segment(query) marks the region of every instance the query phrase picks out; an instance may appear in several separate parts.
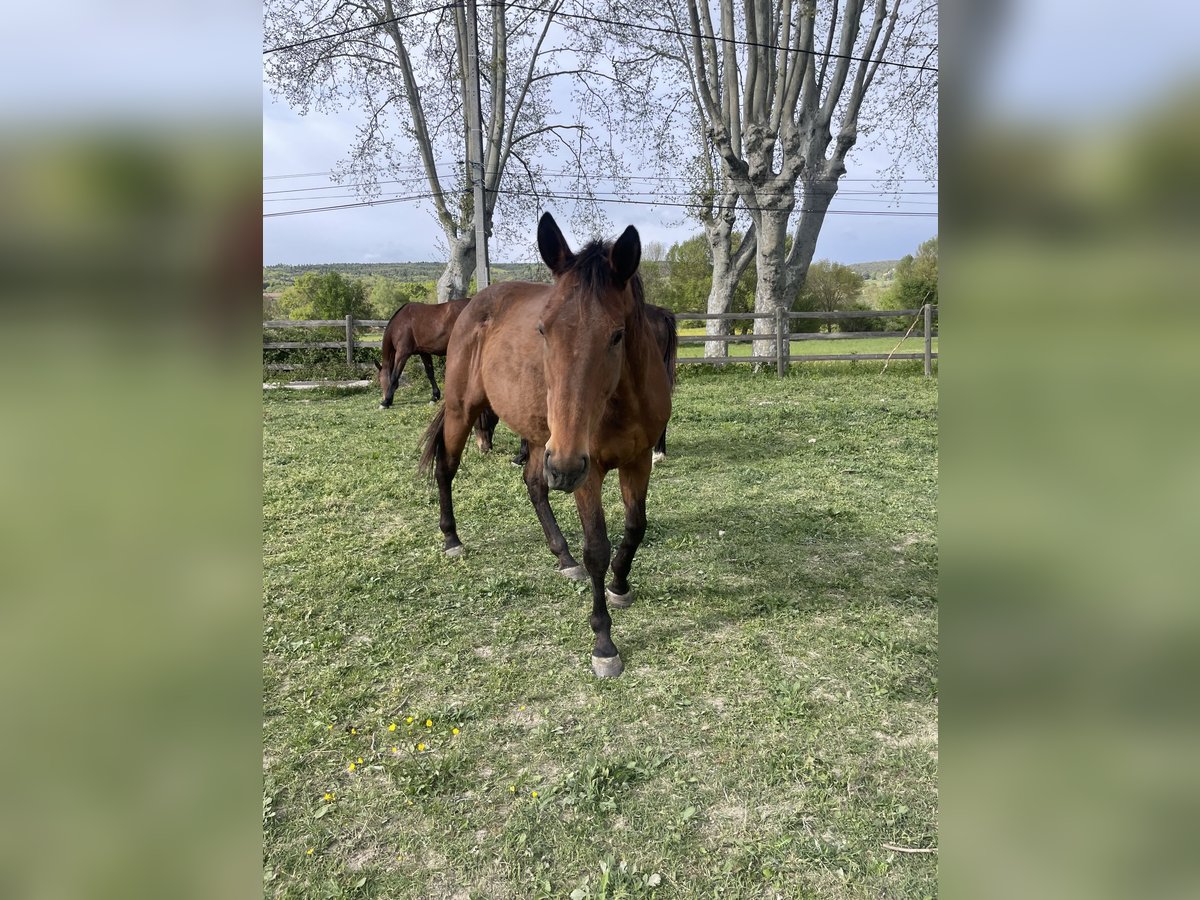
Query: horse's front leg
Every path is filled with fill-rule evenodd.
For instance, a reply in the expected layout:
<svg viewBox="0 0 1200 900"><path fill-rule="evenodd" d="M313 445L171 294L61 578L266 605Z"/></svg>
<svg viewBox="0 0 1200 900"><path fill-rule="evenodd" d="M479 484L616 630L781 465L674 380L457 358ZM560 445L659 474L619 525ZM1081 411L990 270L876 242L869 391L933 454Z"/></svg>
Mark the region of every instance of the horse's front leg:
<svg viewBox="0 0 1200 900"><path fill-rule="evenodd" d="M611 618L607 608L604 578L610 561L611 547L607 536L601 496L601 491L604 474L594 465L583 485L576 489L575 498L584 534L584 563L591 580L593 601L590 623L595 636L592 658L592 669L598 677L617 677L622 673L624 665L611 638Z"/></svg>
<svg viewBox="0 0 1200 900"><path fill-rule="evenodd" d="M634 556L644 537L646 526L645 506L652 461L648 452L636 462L621 468L619 472L621 490L625 511L625 526L624 535L612 563L612 580L607 590L607 600L613 607L624 608L633 603L633 593L628 583L628 576Z"/></svg>
<svg viewBox="0 0 1200 900"><path fill-rule="evenodd" d="M402 374L408 359L408 354L397 350L388 378L387 386L381 407L390 408L393 402L395 394L399 386Z"/></svg>
<svg viewBox="0 0 1200 900"><path fill-rule="evenodd" d="M529 453L527 441L522 440L522 446L526 448L526 459L524 473L524 479L530 499L546 537L549 548L558 560L558 572L573 580L583 580L587 578L587 572L571 555L566 541L560 529L548 500L548 488L543 471L544 449L539 447L537 452Z"/></svg>

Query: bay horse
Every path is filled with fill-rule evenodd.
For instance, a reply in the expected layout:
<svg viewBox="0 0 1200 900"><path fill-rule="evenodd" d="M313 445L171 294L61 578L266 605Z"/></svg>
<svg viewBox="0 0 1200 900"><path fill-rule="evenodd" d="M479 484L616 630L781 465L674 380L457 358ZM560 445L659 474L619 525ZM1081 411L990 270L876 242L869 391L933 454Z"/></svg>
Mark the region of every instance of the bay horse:
<svg viewBox="0 0 1200 900"><path fill-rule="evenodd" d="M385 330L381 346L381 362L377 364L377 376L382 393L381 408L390 408L402 373L410 357L415 353L420 356L432 389L432 402L436 403L441 396L435 377L432 355L444 356L456 321L469 303L468 298L438 304L414 302L404 304L391 316Z"/></svg>
<svg viewBox="0 0 1200 900"><path fill-rule="evenodd" d="M676 378L677 354L677 323L675 313L663 307L647 303L644 307L647 319L660 350L667 373L670 387L673 393ZM656 464L666 457L666 427L653 449L652 463ZM522 439L519 450L512 460L514 465L524 466L528 459L529 453L528 440Z"/></svg>
<svg viewBox="0 0 1200 900"><path fill-rule="evenodd" d="M611 637L610 605L622 609L634 601L627 574L646 530L646 498L654 445L671 413L671 384L647 317L639 267L641 248L638 231L630 225L613 244L593 241L574 254L549 212L540 218L537 235L540 254L553 276L552 285L506 281L479 292L461 316L448 344L445 399L424 436L420 467L436 476L445 553L453 557L463 553L453 509L452 485L473 420L488 406L515 432L529 442L531 451L523 473L528 493L560 572L574 578L579 566L570 553L548 502L548 489L573 493L583 530L583 562L592 587L593 672L600 677L618 677L625 667ZM614 557L606 529L601 492L606 473L617 468L625 511L625 533ZM606 588L605 576L611 562L612 580Z"/></svg>

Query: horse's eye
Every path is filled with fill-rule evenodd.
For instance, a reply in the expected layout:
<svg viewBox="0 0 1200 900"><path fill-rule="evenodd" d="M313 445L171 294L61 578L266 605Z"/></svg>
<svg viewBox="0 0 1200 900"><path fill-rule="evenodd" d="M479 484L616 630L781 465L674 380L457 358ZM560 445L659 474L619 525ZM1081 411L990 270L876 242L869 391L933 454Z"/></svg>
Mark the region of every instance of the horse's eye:
<svg viewBox="0 0 1200 900"><path fill-rule="evenodd" d="M536 329L539 334L544 336L543 324L540 322L537 323Z"/></svg>
<svg viewBox="0 0 1200 900"><path fill-rule="evenodd" d="M610 346L614 347L618 345L622 339L624 335L624 330L619 330L614 333L610 341Z"/></svg>

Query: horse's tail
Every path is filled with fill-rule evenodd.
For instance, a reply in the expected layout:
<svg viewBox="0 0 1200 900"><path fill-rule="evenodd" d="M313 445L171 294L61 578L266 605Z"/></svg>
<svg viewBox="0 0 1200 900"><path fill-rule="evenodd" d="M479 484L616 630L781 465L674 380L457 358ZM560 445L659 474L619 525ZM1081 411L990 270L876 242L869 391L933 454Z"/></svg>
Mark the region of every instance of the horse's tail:
<svg viewBox="0 0 1200 900"><path fill-rule="evenodd" d="M432 421L425 432L422 439L422 451L418 468L428 476L432 477L437 459L444 456L445 448L444 432L445 404L443 403L438 409Z"/></svg>
<svg viewBox="0 0 1200 900"><path fill-rule="evenodd" d="M670 389L674 390L676 379L678 332L676 316L673 312L666 310L663 317L665 322L666 345L663 349L663 357L667 372Z"/></svg>

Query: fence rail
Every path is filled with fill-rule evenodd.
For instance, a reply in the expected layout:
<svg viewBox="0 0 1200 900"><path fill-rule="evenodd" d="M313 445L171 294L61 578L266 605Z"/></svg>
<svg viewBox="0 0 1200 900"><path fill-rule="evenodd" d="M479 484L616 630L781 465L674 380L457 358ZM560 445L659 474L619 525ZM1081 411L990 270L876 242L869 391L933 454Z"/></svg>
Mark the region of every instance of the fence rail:
<svg viewBox="0 0 1200 900"><path fill-rule="evenodd" d="M726 350L730 344L767 340L774 342L775 356L679 356L679 364L725 365L735 363L774 364L780 377L785 374L790 363L828 361L881 360L924 360L925 376L932 375L932 361L939 356L932 348L932 341L937 334L932 323L938 312L935 305L927 304L919 308L899 310L859 310L830 312L778 310L766 313L677 313L676 321L774 320L772 332L718 335L680 335L679 344L723 344ZM354 353L356 348L378 346L378 340L366 340L355 334L358 329L385 329L388 320L355 318L347 315L344 320L267 320L263 322L264 329L302 328L343 328L345 337L336 341L264 341L263 350L290 349L345 349L347 366L355 367ZM881 338L902 338L923 336L925 350L921 353L871 353L791 354L792 341L830 341ZM909 317L924 321L920 332L895 330L831 333L791 332L791 321L799 319L819 319L823 321L863 318L895 319ZM267 370L290 371L300 367L290 364L273 363L264 365Z"/></svg>

